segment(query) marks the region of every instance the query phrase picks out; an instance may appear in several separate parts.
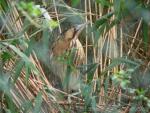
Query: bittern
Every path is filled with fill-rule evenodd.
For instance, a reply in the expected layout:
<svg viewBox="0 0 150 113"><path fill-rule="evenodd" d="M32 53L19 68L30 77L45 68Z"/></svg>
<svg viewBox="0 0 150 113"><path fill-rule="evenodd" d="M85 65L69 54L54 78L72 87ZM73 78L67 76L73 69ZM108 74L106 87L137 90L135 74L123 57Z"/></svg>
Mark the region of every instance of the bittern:
<svg viewBox="0 0 150 113"><path fill-rule="evenodd" d="M52 70L55 75L59 77L62 83L63 84L67 82L67 85L63 85L65 86L63 87L65 91L71 91L80 89L80 78L79 74L80 74L79 70L76 69L72 71L69 76L66 74L67 66L67 64L59 61L57 58L60 57L60 59L62 55L66 53L70 53L73 48L75 48L75 52L73 60L73 64L75 68L76 68L80 65L84 63L85 57L85 55L83 47L81 43L78 38L79 36L79 35L84 28L86 24L82 24L71 28L62 34L58 36L58 38L55 42L52 47L52 55L51 60ZM64 57L65 60L70 60L66 58L68 57ZM69 81L64 81L67 80Z"/></svg>

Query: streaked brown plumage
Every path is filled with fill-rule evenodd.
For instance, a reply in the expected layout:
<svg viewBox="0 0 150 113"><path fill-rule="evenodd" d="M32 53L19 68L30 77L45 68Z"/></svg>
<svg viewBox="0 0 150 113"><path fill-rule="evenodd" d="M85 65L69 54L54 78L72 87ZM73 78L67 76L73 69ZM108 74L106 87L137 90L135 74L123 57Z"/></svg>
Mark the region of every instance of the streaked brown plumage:
<svg viewBox="0 0 150 113"><path fill-rule="evenodd" d="M67 52L69 52L74 48L76 49L74 57L74 59L73 63L75 68L80 65L84 63L85 56L83 47L81 43L78 38L78 37L80 33L83 29L85 25L86 24L80 25L73 27L66 31L63 35L61 34L55 42L52 47L52 53L51 64L53 69L52 69L54 74L60 78L62 83L67 82L65 81L66 77L67 64L64 63L57 60L58 57L60 57ZM76 90L78 90L80 87L79 70L75 69L69 76L69 80L66 86L63 87L65 91ZM66 60L68 60L67 57Z"/></svg>

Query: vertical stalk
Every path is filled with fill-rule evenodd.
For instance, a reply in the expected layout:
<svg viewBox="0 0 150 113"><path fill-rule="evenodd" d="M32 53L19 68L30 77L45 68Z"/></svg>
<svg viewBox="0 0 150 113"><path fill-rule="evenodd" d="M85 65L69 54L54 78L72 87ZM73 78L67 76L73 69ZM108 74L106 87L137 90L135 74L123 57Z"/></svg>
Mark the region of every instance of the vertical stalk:
<svg viewBox="0 0 150 113"><path fill-rule="evenodd" d="M56 15L57 22L59 23L59 27L58 25L59 29L59 32L62 33L62 32L59 19L57 8L55 0L53 0L54 8Z"/></svg>
<svg viewBox="0 0 150 113"><path fill-rule="evenodd" d="M87 24L86 27L86 34L85 32L86 36L86 40L85 53L86 57L85 60L85 64L87 65L88 62L87 59L88 61L88 56L87 58L88 54L88 38L87 34L88 30L87 29ZM87 4L87 0L85 0L85 5L84 3L85 7L85 19L87 23L88 21L88 17L87 12L88 14ZM87 79L87 74L86 76L86 81ZM87 70L87 66L86 67L86 71Z"/></svg>

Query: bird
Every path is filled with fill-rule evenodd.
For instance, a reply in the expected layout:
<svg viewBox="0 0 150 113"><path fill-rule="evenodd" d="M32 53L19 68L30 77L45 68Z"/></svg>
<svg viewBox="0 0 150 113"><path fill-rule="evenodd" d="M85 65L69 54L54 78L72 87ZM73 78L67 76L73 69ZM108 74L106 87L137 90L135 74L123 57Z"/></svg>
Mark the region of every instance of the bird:
<svg viewBox="0 0 150 113"><path fill-rule="evenodd" d="M81 43L78 38L80 34L85 27L87 23L83 23L85 24L82 24L75 26L72 27L61 34L60 34L56 40L52 45L50 61L51 61L51 66L52 70L55 75L55 76L59 77L63 87L63 90L67 92L74 91L76 91L80 89L80 73L79 69L77 69L79 66L85 63L85 55L83 47ZM73 54L74 52L73 56L72 66L71 66L68 65L68 64L62 61L62 62L60 61L61 57L66 62L70 60L68 56L70 56L72 52ZM69 67L70 67L71 71L67 76L67 71ZM71 69L71 67L73 66L75 68Z"/></svg>

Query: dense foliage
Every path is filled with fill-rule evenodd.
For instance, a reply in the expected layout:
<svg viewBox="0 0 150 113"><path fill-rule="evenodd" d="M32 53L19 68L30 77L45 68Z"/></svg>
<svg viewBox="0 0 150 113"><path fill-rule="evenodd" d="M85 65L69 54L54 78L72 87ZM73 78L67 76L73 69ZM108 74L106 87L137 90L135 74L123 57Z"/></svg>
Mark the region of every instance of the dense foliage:
<svg viewBox="0 0 150 113"><path fill-rule="evenodd" d="M104 113L146 113L150 112L150 72L149 68L150 64L150 42L149 38L150 34L149 30L150 16L150 5L149 0L0 0L0 112L5 113L33 113L55 113L59 112L64 113L88 113L92 112L97 113L101 112ZM63 37L71 35L67 31L82 24L86 25L83 30L74 39L68 40L71 41L78 40L76 43L76 47L70 47L70 42ZM71 91L76 84L73 83L76 79L71 80L69 76L75 73L79 78L80 89ZM66 52L65 52L56 58L52 58L56 61L54 63L51 58L64 48ZM65 76L63 80L58 76L56 74L64 75ZM74 62L74 58L82 60L79 62ZM54 47L57 47L56 52L54 52ZM72 84L69 90L68 84ZM69 45L66 50L67 44Z"/></svg>

